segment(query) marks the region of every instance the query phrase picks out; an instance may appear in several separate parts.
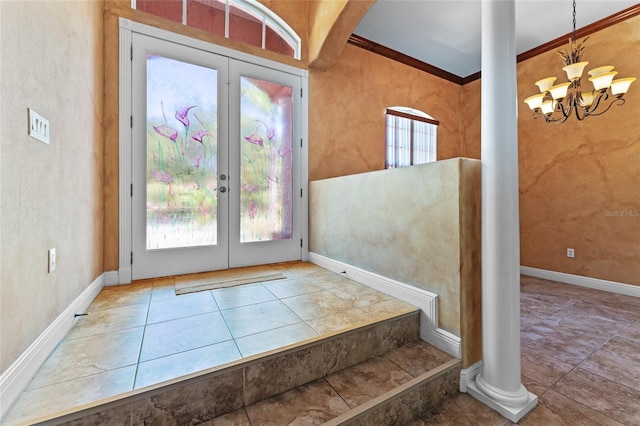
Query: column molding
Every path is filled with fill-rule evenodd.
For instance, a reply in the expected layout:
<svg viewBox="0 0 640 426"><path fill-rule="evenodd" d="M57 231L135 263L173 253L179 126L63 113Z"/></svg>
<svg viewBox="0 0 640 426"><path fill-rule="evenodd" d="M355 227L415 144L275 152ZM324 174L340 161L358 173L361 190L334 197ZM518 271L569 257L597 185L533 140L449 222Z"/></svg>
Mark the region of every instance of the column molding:
<svg viewBox="0 0 640 426"><path fill-rule="evenodd" d="M482 5L481 155L482 167L482 310L483 352L482 367L474 382L467 384L468 393L515 423L537 405L537 397L529 392L521 383L520 344L520 269L519 212L516 67L515 32L515 0L483 0Z"/></svg>

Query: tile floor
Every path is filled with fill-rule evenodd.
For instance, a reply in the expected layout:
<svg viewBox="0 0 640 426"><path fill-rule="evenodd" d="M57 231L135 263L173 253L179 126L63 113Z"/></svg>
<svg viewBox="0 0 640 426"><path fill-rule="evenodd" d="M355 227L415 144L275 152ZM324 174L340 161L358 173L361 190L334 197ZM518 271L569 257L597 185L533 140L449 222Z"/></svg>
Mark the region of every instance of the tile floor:
<svg viewBox="0 0 640 426"><path fill-rule="evenodd" d="M521 305L522 381L527 389L540 397L538 406L518 423L526 426L549 425L583 426L594 425L640 425L640 298L609 293L530 277L521 276ZM466 394L461 394L424 419L414 422L410 426L437 425L475 425L480 426L509 425L513 424Z"/></svg>
<svg viewBox="0 0 640 426"><path fill-rule="evenodd" d="M574 426L619 425L640 426L640 299L530 277L521 276L522 383L539 398L539 405L518 423L527 426L557 425ZM260 402L256 407L250 406L209 422L208 426L229 425L252 426L257 419L271 425L302 424L320 424L304 422L310 410L300 406L293 397L297 394L304 395L303 401L318 401L323 397L329 400L331 391L341 394L340 402L346 402L351 407L368 399L366 392L358 392L355 397L343 396L340 391L344 378L339 379L329 376L326 380L331 387L325 389L317 382ZM513 423L466 394L459 394L422 419L411 422L406 426L444 425L505 426ZM286 421L278 421L278 417L256 417L257 413L289 413ZM378 372L378 380L385 380L388 368L371 369L371 376ZM349 377L355 368L344 370L343 377ZM291 418L299 423L288 423Z"/></svg>
<svg viewBox="0 0 640 426"><path fill-rule="evenodd" d="M390 314L412 312L415 307L312 264L297 262L247 269L252 270L261 269L283 273L285 279L175 296L174 278L143 280L124 286L105 287L91 305L43 365L1 423L10 424L122 393L251 356L373 320ZM193 278L200 279L207 274L197 274Z"/></svg>
<svg viewBox="0 0 640 426"><path fill-rule="evenodd" d="M92 305L89 316L83 318L47 362L69 358L74 353L73 365L42 368L14 408L37 409L37 398L24 398L29 393L45 398L53 394L78 394L77 386L94 383L97 395L105 382L129 391L153 380L164 380L167 366L162 364L174 357L180 361L172 368L199 368L197 362L202 359L216 363L269 349L278 329L302 339L342 327L350 321L358 321L397 302L364 287L360 296L351 293L360 286L343 277L303 264L286 274L288 280L254 285L252 304L243 306L247 299L233 296L226 289L208 293L213 302L201 296L192 297L193 307L181 307L181 302L160 308L156 306L168 300L177 301L185 296L174 297L172 280L158 280L139 283L128 288L106 288ZM640 425L640 299L524 276L521 280L522 380L527 389L539 396L539 405L518 424L526 425ZM206 425L256 425L250 418L279 410L291 413L293 419L304 419L305 414L294 410L294 396L316 403L322 399L335 402L338 411L351 404L358 405L363 399L362 394L349 394L360 385L341 375L333 375L211 421ZM511 425L509 421L465 394L460 394L423 419L412 422L410 426L435 425ZM184 335L169 340L153 326L165 323L168 331L175 321L183 321L187 328L197 327L192 318L201 316L211 323L222 318L219 329L191 336L199 341L194 347ZM321 292L346 310L318 317L300 301L310 301ZM371 360L371 367L383 362L386 368L370 368L370 372L381 371L380 383L403 379L406 368L395 377L388 376L389 363L399 364L387 356ZM257 314L265 323L258 328L245 319ZM272 310L285 310L285 320L270 318ZM46 385L48 376L57 377L57 384ZM240 314L242 307L252 312L247 318ZM112 340L96 344L97 335ZM235 349L222 346L215 346L234 341ZM228 326L230 317L239 322L237 326ZM293 311L299 319L294 323L288 311ZM140 353L130 353L127 346L134 346ZM280 418L277 422L263 424L289 424ZM253 333L254 338L238 343ZM187 373L179 370L171 375ZM216 361L214 353L223 358ZM173 330L185 330L178 325ZM67 370L68 376L57 370Z"/></svg>

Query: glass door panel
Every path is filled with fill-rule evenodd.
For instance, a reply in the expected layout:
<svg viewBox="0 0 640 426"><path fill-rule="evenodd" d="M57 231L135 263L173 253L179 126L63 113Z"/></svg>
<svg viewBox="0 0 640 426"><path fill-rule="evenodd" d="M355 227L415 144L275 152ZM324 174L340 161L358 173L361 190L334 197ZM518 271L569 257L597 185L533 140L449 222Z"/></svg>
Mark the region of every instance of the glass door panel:
<svg viewBox="0 0 640 426"><path fill-rule="evenodd" d="M147 53L147 149L146 156L147 170L146 207L147 211L146 246L147 250L198 246L215 245L217 241L217 112L217 86L211 82L217 82L217 70L152 54Z"/></svg>
<svg viewBox="0 0 640 426"><path fill-rule="evenodd" d="M132 88L133 95L132 162L133 199L132 236L132 277L136 279L228 268L228 199L227 195L228 153L227 145L228 111L228 58L135 33L133 37Z"/></svg>
<svg viewBox="0 0 640 426"><path fill-rule="evenodd" d="M292 87L264 80L242 76L240 80L241 91L240 108L241 143L240 198L240 243L248 242L291 239L293 235L293 203L292 96Z"/></svg>
<svg viewBox="0 0 640 426"><path fill-rule="evenodd" d="M233 81L230 94L231 105L230 124L230 164L239 166L239 173L233 177L232 184L240 190L230 198L230 266L237 266L300 259L300 225L295 218L300 210L300 183L299 162L300 148L293 140L300 140L296 124L299 119L299 109L294 107L295 94L300 94L300 79L286 73L238 61L231 61L230 72Z"/></svg>
<svg viewBox="0 0 640 426"><path fill-rule="evenodd" d="M296 104L296 95L300 94L300 76L235 60L191 47L134 33L132 69L132 279L138 279L210 271L235 267L301 259L301 221L296 219L301 211L300 154L299 135L300 109Z"/></svg>

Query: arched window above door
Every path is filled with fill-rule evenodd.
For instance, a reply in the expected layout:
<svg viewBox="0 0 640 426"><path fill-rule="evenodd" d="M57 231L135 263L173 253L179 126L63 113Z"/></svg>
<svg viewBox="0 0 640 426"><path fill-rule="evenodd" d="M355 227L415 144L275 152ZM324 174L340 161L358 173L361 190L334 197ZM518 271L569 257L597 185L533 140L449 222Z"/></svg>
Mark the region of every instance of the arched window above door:
<svg viewBox="0 0 640 426"><path fill-rule="evenodd" d="M301 57L301 39L287 23L269 9L256 1L248 0L131 0L131 7L154 15L214 34L298 59Z"/></svg>

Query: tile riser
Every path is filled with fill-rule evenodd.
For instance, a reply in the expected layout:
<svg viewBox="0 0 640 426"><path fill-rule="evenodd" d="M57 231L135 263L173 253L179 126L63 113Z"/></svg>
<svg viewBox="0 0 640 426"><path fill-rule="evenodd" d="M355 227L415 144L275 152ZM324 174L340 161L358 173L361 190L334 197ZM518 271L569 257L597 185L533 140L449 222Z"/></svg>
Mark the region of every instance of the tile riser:
<svg viewBox="0 0 640 426"><path fill-rule="evenodd" d="M186 424L206 421L275 395L382 354L418 339L419 333L419 311L410 313L314 341L305 345L247 359L222 369L187 376L167 382L163 385L131 392L70 411L40 419L38 424L50 425L59 424L82 425L127 424L129 419L134 424L152 423L161 424Z"/></svg>
<svg viewBox="0 0 640 426"><path fill-rule="evenodd" d="M406 383L401 385L390 391L371 400L328 422L324 423L324 426L387 426L402 425L426 415L430 411L439 406L445 401L458 393L458 385L460 374L460 361L454 359L433 370L421 375Z"/></svg>

